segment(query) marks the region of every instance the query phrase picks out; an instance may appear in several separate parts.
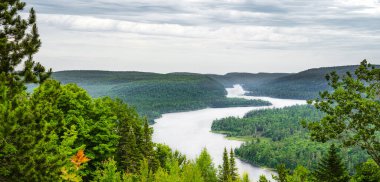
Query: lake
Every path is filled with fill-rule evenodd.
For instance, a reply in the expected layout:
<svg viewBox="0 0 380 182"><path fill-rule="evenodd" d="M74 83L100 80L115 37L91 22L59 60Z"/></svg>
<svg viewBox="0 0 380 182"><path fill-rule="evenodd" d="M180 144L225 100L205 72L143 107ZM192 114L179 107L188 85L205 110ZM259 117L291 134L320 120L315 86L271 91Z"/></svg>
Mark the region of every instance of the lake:
<svg viewBox="0 0 380 182"><path fill-rule="evenodd" d="M230 140L226 139L224 135L212 133L211 128L212 123L215 119L219 119L231 116L242 117L251 110L255 110L269 108L278 108L300 104L306 104L306 101L302 100L280 99L265 97L245 96L246 91L239 85L234 85L235 87L226 89L228 93L227 97L235 98L256 99L260 99L268 101L272 103L272 106L259 107L241 107L219 108L209 108L200 110L174 113L163 114L161 118L155 120L154 128L153 141L157 143L163 143L169 146L174 150L177 150L186 155L191 159L195 159L200 153L203 148L206 148L213 159L216 166L222 163L222 159L223 151L225 147L229 150L231 148L233 149L238 147L243 143L240 141ZM236 163L240 173L247 172L249 175L252 182L258 180L260 175L265 175L267 178L272 180L273 171L251 165L236 158Z"/></svg>

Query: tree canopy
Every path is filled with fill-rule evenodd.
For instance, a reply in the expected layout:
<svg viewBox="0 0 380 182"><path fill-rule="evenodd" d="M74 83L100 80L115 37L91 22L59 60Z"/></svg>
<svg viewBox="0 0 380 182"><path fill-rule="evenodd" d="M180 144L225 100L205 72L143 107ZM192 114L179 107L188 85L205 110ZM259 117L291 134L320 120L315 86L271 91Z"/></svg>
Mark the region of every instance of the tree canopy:
<svg viewBox="0 0 380 182"><path fill-rule="evenodd" d="M355 74L348 72L344 76L340 76L334 72L331 73L326 76L330 86L334 89L332 92L326 91L320 93L320 97L314 100L308 101L318 109L327 114L320 121L307 123L307 127L311 132L312 139L323 142L333 139L339 140L347 146L359 146L366 151L379 166L380 162L380 103L379 99L380 87L380 69L376 68L364 60L355 72Z"/></svg>

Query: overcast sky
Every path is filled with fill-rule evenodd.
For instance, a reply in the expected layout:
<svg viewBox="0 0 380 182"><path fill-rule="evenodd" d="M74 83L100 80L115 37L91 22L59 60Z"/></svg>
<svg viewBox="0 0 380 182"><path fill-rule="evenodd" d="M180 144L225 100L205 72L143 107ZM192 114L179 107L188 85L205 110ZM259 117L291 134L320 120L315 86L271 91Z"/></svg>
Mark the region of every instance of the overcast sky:
<svg viewBox="0 0 380 182"><path fill-rule="evenodd" d="M28 7L33 6L37 11L39 28L43 45L36 58L45 65L56 70L119 70L123 71L178 72L219 73L234 72L296 72L315 67L358 64L362 59L367 59L372 63L380 64L380 0L181 0L41 0L27 0Z"/></svg>

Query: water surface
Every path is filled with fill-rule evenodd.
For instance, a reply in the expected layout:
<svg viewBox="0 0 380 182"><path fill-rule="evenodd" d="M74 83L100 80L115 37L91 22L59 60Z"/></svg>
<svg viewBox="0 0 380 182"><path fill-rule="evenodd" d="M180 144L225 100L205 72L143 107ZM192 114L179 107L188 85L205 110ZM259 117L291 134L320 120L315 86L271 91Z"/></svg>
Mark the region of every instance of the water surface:
<svg viewBox="0 0 380 182"><path fill-rule="evenodd" d="M233 97L249 99L260 99L268 101L272 103L272 106L259 107L242 107L220 108L209 108L200 110L165 114L160 118L155 120L156 124L153 125L154 130L153 139L154 142L167 144L173 149L187 155L188 158L193 159L199 155L202 149L206 147L213 159L216 166L222 163L222 157L224 148L233 149L238 147L243 143L240 141L229 140L223 135L210 132L213 120L232 116L243 117L248 111L275 107L278 108L300 104L306 104L306 101L301 100L281 99L266 97L243 96L245 92L240 85L235 85L234 88L228 88L226 89L228 93L227 97ZM249 175L252 182L258 180L260 175L265 175L268 179L272 179L271 176L273 172L269 170L251 165L236 158L236 163L240 173L247 172Z"/></svg>

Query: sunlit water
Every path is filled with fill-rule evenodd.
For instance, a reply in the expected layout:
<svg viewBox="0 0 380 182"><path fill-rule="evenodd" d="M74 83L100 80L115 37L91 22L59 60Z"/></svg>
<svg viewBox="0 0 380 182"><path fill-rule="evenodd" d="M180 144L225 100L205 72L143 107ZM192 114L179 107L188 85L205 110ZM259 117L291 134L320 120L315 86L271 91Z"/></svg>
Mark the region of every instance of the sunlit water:
<svg viewBox="0 0 380 182"><path fill-rule="evenodd" d="M153 125L154 130L153 139L154 142L167 144L173 149L177 150L184 154L186 154L188 158L193 159L198 156L203 148L206 148L212 157L216 166L222 163L223 148L232 149L239 147L242 143L241 141L235 141L226 139L223 135L210 132L213 120L232 116L243 117L248 111L275 107L278 108L300 104L305 104L306 102L302 100L278 99L266 97L243 96L245 92L240 85L235 85L234 88L228 88L226 89L228 93L227 97L235 97L249 99L260 99L268 101L272 103L272 106L259 107L242 107L220 108L210 108L194 111L174 113L165 114L160 118L155 120L156 124ZM238 159L235 160L240 173L246 172L249 174L251 181L257 181L260 175L265 175L268 179L272 179L271 175L275 173L266 169L253 166Z"/></svg>

